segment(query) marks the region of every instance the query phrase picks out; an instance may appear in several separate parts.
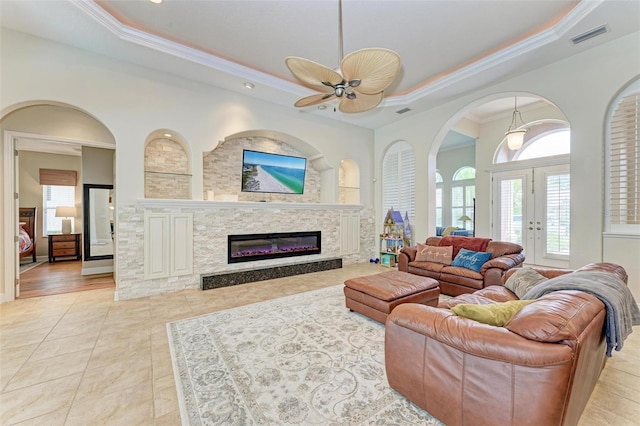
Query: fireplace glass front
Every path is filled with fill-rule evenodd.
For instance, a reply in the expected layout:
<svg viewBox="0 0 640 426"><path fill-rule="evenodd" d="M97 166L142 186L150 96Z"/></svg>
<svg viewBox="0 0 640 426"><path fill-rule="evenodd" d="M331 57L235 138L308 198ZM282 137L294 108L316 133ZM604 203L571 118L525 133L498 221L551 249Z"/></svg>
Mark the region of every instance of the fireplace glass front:
<svg viewBox="0 0 640 426"><path fill-rule="evenodd" d="M306 255L321 254L321 231L309 231L307 232L297 232L262 234L228 235L228 263L233 263Z"/></svg>

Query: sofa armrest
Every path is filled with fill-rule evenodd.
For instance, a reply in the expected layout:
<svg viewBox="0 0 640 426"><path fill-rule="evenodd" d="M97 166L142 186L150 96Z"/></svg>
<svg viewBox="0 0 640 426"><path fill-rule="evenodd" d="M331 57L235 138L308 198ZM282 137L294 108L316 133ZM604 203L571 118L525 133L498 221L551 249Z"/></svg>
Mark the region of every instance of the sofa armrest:
<svg viewBox="0 0 640 426"><path fill-rule="evenodd" d="M409 246L407 247L403 247L400 251L400 253L404 253L407 257L409 261L409 262L414 261L417 253L417 246Z"/></svg>
<svg viewBox="0 0 640 426"><path fill-rule="evenodd" d="M397 263L398 271L404 272L408 272L408 263L414 261L416 256L417 250L417 246L413 246L409 247L403 247L398 255Z"/></svg>
<svg viewBox="0 0 640 426"><path fill-rule="evenodd" d="M513 268L519 267L524 262L525 258L524 253L520 253L516 254L510 254L497 257L488 261L482 265L480 273L484 275L488 269L496 268L501 270L506 271Z"/></svg>

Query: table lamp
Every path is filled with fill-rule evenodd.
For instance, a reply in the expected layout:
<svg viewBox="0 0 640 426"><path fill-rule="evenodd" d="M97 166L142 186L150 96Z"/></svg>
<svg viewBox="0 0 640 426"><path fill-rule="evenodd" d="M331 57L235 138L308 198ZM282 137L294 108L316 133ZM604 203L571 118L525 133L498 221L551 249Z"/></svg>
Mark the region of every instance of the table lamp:
<svg viewBox="0 0 640 426"><path fill-rule="evenodd" d="M76 218L76 210L75 206L57 206L55 216L58 217L63 217L62 222L62 234L71 234L71 218Z"/></svg>
<svg viewBox="0 0 640 426"><path fill-rule="evenodd" d="M465 215L462 215L458 220L463 222L463 229L466 229L466 222L472 220L469 216Z"/></svg>

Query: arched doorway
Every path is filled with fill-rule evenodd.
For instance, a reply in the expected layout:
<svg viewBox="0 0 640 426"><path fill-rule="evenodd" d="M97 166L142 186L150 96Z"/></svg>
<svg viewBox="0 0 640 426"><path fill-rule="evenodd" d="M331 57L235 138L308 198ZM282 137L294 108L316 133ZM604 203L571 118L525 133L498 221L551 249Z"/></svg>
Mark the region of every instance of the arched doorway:
<svg viewBox="0 0 640 426"><path fill-rule="evenodd" d="M0 120L0 125L3 131L3 164L5 172L3 176L3 198L2 215L3 219L2 238L3 263L5 267L3 277L5 285L2 289L1 298L3 302L13 300L19 291L19 249L13 238L18 232L18 207L22 206L20 197L27 198L27 193L31 198L26 202L38 206L39 223L43 224L44 203L43 190L38 179L38 172L29 173L30 179L22 179L23 186L21 190L19 177L20 169L19 152L46 152L53 149L53 154L40 154L41 160L45 162L47 157L62 156L78 156L85 149L93 155L97 151L111 151L108 167L113 170L114 164L115 140L112 134L101 122L91 115L71 105L50 101L34 101L15 105L5 110ZM82 222L82 174L74 187L73 203L79 216L75 221L75 233L81 236ZM47 255L49 250L46 236L47 230L40 227L37 231L41 237L39 244L39 255ZM107 177L113 184L113 172ZM73 169L74 167L63 166L58 169ZM29 190L24 189L26 184L30 185ZM82 169L81 162L76 171ZM77 244L82 245L81 239Z"/></svg>

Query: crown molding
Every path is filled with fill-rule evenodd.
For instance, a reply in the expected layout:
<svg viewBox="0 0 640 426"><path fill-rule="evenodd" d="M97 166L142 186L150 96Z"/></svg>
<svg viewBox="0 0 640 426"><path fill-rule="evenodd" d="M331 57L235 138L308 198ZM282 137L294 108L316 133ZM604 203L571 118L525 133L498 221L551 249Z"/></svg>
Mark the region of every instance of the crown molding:
<svg viewBox="0 0 640 426"><path fill-rule="evenodd" d="M387 98L383 101L383 106L396 106L409 104L474 76L493 67L498 66L521 55L560 39L572 28L601 4L604 0L581 1L554 26L466 66L448 74L433 82L419 88L403 96Z"/></svg>
<svg viewBox="0 0 640 426"><path fill-rule="evenodd" d="M309 90L299 85L216 56L209 53L174 42L136 29L123 24L92 0L78 0L72 3L105 28L122 40L142 46L182 59L263 85L276 88L303 97Z"/></svg>
<svg viewBox="0 0 640 426"><path fill-rule="evenodd" d="M136 29L123 24L92 0L78 0L73 2L78 8L122 40L153 49L157 51L254 82L299 96L305 96L312 92L303 86L213 55ZM491 68L498 66L521 55L560 39L579 22L600 6L606 0L594 0L592 1L581 1L553 26L543 31L447 74L443 77L419 87L407 94L382 99L381 106L386 107L408 105L432 94L468 79Z"/></svg>

